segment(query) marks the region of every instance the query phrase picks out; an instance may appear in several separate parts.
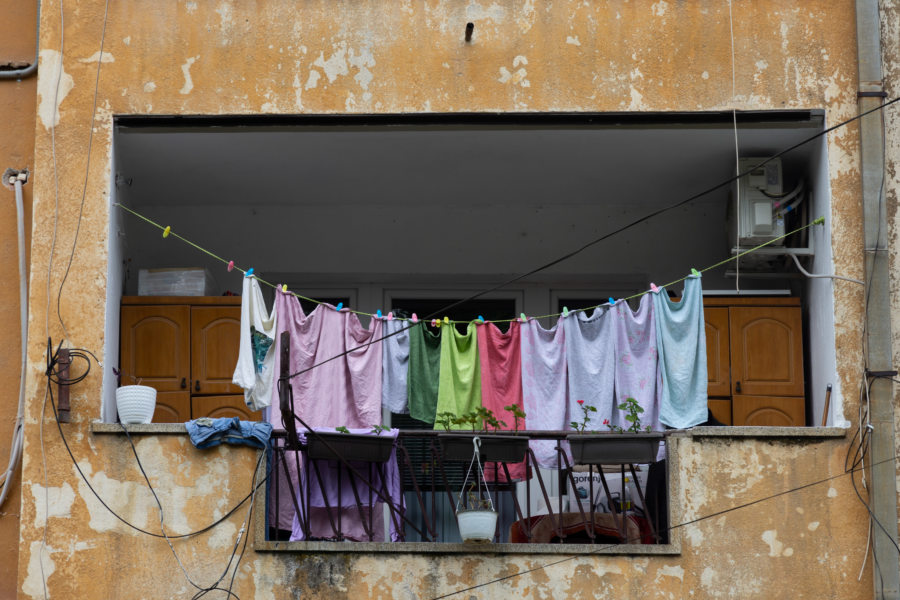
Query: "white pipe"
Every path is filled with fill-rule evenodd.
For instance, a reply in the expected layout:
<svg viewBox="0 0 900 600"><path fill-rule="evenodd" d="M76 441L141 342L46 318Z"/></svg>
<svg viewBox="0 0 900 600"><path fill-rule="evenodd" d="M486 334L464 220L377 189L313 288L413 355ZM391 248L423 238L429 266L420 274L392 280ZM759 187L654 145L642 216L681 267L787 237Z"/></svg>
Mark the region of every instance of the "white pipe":
<svg viewBox="0 0 900 600"><path fill-rule="evenodd" d="M824 278L835 279L854 283L865 286L865 282L852 278L834 275L820 274L813 274L806 271L801 265L798 258L795 254L788 254L793 260L800 272L805 276L809 278Z"/></svg>
<svg viewBox="0 0 900 600"><path fill-rule="evenodd" d="M4 504L13 483L13 476L21 455L23 445L27 347L28 319L27 289L24 220L24 206L22 188L23 174L12 179L10 183L14 185L17 217L18 251L19 263L20 311L21 350L22 357L21 362L18 409L12 441L9 464L2 476L2 490L0 490L0 508Z"/></svg>

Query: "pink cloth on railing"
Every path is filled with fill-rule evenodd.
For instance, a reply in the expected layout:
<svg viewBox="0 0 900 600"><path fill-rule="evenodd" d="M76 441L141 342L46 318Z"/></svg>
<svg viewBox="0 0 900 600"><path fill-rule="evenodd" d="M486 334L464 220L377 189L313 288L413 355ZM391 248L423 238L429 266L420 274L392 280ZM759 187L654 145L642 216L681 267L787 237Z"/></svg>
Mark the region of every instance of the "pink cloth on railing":
<svg viewBox="0 0 900 600"><path fill-rule="evenodd" d="M273 366L276 380L268 419L275 429L283 430L277 381L280 374L281 356L281 334L286 331L291 334L290 373L311 369L291 379L295 413L311 427L335 427L340 426L366 428L381 423L382 344L370 342L381 337L382 321L373 318L368 330L362 326L357 316L347 310L337 311L330 305L319 305L309 315L305 314L296 296L277 289L275 299L275 310L278 315ZM294 515L293 503L285 480L281 479L277 516L274 503L270 503L269 526L291 529ZM292 480L297 481L295 462L288 451L288 463ZM303 427L295 421L297 430Z"/></svg>
<svg viewBox="0 0 900 600"><path fill-rule="evenodd" d="M331 460L317 460L318 474L310 461L305 461L302 467L303 481L299 491L305 494L307 477L309 481L310 531L311 537L328 538L336 537L330 521L333 520L337 526L338 504L341 508L341 532L345 538L357 541L369 541L357 507L350 473L347 466ZM381 493L386 493L393 505L403 511L404 500L395 447L386 463L372 463L353 461L349 463ZM382 514L383 503L373 491L371 505L369 505L370 489L357 477L353 476L367 523L374 514L373 541L384 541L384 530ZM401 541L403 523L399 516L391 515L390 520L391 541ZM291 541L303 541L305 537L299 518L303 514L301 501L301 515L293 515ZM380 437L390 437L396 440L399 430L392 429L381 433ZM371 429L349 429L351 434L369 434ZM334 428L313 428L317 431L334 433ZM298 432L302 444L306 441L307 434ZM340 478L340 494L338 482Z"/></svg>
<svg viewBox="0 0 900 600"><path fill-rule="evenodd" d="M568 406L565 331L561 317L551 329L544 329L536 319L529 320L522 324L520 330L522 391L527 430L568 430L569 414ZM548 440L531 440L530 445L540 467L556 469L558 464L556 441ZM570 458L568 443L564 441L560 444Z"/></svg>
<svg viewBox="0 0 900 600"><path fill-rule="evenodd" d="M504 333L493 323L489 322L479 326L477 338L480 364L482 406L492 411L498 420L504 421L507 425L501 429L514 430L515 424L512 413L505 410L504 406L515 405L524 410L522 387L521 366L520 322L511 322L508 332ZM525 463L508 464L510 476L513 480L525 479ZM494 470L489 462L484 469L488 479L492 479ZM506 480L505 474L500 467L497 480ZM526 425L525 420L520 420L519 429L525 430Z"/></svg>

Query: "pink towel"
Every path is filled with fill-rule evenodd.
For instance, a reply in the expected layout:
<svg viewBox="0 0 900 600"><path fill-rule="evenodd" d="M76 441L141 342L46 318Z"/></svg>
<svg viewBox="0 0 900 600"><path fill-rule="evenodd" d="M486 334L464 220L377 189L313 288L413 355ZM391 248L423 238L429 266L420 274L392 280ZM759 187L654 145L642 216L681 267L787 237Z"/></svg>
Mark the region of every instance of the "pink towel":
<svg viewBox="0 0 900 600"><path fill-rule="evenodd" d="M508 331L504 333L493 323L480 324L477 338L481 373L481 386L482 406L492 411L497 419L506 423L502 429L513 430L516 424L512 414L503 408L509 405L517 405L520 409L524 409L523 402L521 368L520 331L518 322L512 322ZM510 476L515 480L523 479L525 475L525 463L509 464ZM505 475L501 468L497 480L505 480ZM525 420L520 420L519 429L524 430L526 426ZM485 469L486 475L494 473L493 466Z"/></svg>

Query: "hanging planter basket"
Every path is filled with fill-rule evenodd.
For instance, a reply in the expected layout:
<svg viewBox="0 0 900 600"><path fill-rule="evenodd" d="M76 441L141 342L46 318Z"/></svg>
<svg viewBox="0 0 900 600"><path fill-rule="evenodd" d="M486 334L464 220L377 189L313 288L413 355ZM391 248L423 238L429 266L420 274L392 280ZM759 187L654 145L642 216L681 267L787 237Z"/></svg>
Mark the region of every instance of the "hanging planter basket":
<svg viewBox="0 0 900 600"><path fill-rule="evenodd" d="M483 460L489 462L497 462L516 463L524 461L526 452L528 448L528 438L518 436L486 435L479 435L475 436L480 440L480 455ZM472 435L447 433L438 435L442 448L444 460L453 461L465 461L472 458L472 446L474 437Z"/></svg>
<svg viewBox="0 0 900 600"><path fill-rule="evenodd" d="M148 424L152 422L152 418L155 410L157 389L148 386L138 385L128 385L116 389L116 405L120 422L124 424Z"/></svg>
<svg viewBox="0 0 900 600"><path fill-rule="evenodd" d="M574 462L578 464L644 464L656 461L660 442L664 436L661 432L623 433L615 433L611 432L594 434L572 434L567 436Z"/></svg>
<svg viewBox="0 0 900 600"><path fill-rule="evenodd" d="M351 461L375 462L380 463L385 462L390 458L395 440L393 436L385 436L361 434L348 434L336 432L315 432L307 435L307 453L310 458L324 460L337 460L342 459Z"/></svg>
<svg viewBox="0 0 900 600"><path fill-rule="evenodd" d="M459 530L464 543L488 543L493 541L496 529L498 516L485 480L481 464L482 459L480 451L481 439L477 436L470 439L474 449L472 453L470 465L457 501L456 513Z"/></svg>

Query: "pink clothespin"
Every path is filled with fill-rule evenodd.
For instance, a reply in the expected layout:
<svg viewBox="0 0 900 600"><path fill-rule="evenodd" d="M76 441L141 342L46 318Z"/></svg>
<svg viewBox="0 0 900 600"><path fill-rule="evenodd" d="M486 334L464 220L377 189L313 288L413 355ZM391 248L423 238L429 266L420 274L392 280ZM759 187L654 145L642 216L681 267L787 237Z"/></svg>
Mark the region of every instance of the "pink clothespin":
<svg viewBox="0 0 900 600"><path fill-rule="evenodd" d="M416 313L413 313L411 319L413 323L418 323L418 318Z"/></svg>
<svg viewBox="0 0 900 600"><path fill-rule="evenodd" d="M388 322L389 321L393 320L393 316L392 312L389 312L386 318L387 318Z"/></svg>
<svg viewBox="0 0 900 600"><path fill-rule="evenodd" d="M229 261L227 267L227 271L229 272L233 271L234 267L234 261L232 260L233 261Z"/></svg>
<svg viewBox="0 0 900 600"><path fill-rule="evenodd" d="M653 293L657 293L659 292L659 288L653 283L650 283L650 288Z"/></svg>

